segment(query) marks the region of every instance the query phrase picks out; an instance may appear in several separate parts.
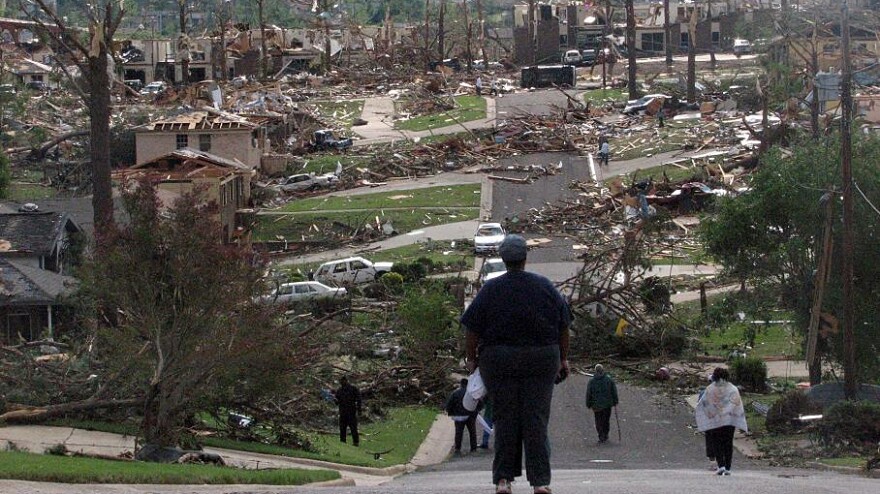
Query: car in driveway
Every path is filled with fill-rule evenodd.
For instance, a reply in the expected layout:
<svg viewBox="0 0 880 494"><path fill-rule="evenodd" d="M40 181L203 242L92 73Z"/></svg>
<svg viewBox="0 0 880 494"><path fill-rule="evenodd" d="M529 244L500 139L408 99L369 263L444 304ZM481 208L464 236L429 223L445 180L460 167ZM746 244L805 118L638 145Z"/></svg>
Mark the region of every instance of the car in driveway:
<svg viewBox="0 0 880 494"><path fill-rule="evenodd" d="M391 271L394 263L388 262L378 262L374 263L362 257L351 257L332 261L326 262L320 265L313 275L313 280L332 285L355 284L368 283L378 279L383 275Z"/></svg>
<svg viewBox="0 0 880 494"><path fill-rule="evenodd" d="M489 254L497 252L499 246L505 237L506 233L500 223L484 223L479 224L474 236L474 245L476 254Z"/></svg>
<svg viewBox="0 0 880 494"><path fill-rule="evenodd" d="M561 58L561 63L568 65L575 65L579 64L582 60L582 56L579 50L567 50Z"/></svg>
<svg viewBox="0 0 880 494"><path fill-rule="evenodd" d="M260 298L260 303L282 305L297 302L323 298L334 298L345 297L347 293L346 289L342 287L331 287L317 281L303 281L297 282L283 283L269 293Z"/></svg>
<svg viewBox="0 0 880 494"><path fill-rule="evenodd" d="M662 105L665 101L671 99L671 96L663 94L649 94L637 99L628 101L622 112L623 114L630 115L647 110L652 103L657 99L661 100L660 104Z"/></svg>
<svg viewBox="0 0 880 494"><path fill-rule="evenodd" d="M479 271L478 282L481 285L490 280L498 277L506 273L506 267L502 259L500 258L486 258Z"/></svg>
<svg viewBox="0 0 880 494"><path fill-rule="evenodd" d="M746 39L735 39L733 45L733 53L738 56L752 53L752 45L750 41Z"/></svg>
<svg viewBox="0 0 880 494"><path fill-rule="evenodd" d="M289 193L307 191L322 188L328 188L338 184L339 178L334 174L329 174L317 175L308 173L291 175L287 177L274 187L276 190Z"/></svg>

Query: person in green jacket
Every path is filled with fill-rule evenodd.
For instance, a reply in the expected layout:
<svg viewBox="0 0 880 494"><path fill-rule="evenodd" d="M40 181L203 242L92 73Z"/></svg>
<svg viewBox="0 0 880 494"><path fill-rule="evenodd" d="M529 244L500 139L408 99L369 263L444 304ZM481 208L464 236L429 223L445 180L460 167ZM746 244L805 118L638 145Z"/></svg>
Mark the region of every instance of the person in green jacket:
<svg viewBox="0 0 880 494"><path fill-rule="evenodd" d="M618 404L618 396L616 386L614 382L609 375L605 373L604 368L600 363L595 366L595 374L588 384L586 394L586 406L594 412L596 429L598 433L600 444L607 442L610 428L610 419L612 408Z"/></svg>

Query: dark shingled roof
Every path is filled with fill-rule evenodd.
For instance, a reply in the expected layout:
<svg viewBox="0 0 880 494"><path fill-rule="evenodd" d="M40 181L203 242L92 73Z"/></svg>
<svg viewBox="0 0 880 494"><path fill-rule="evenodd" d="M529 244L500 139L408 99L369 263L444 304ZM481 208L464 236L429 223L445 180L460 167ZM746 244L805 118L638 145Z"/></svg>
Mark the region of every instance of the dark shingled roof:
<svg viewBox="0 0 880 494"><path fill-rule="evenodd" d="M37 255L49 255L66 227L78 229L69 218L67 213L45 212L31 212L29 213L16 213L0 214L0 254L5 252L30 253Z"/></svg>
<svg viewBox="0 0 880 494"><path fill-rule="evenodd" d="M57 305L61 296L69 293L76 283L74 278L33 267L21 262L0 258L0 304L7 305Z"/></svg>

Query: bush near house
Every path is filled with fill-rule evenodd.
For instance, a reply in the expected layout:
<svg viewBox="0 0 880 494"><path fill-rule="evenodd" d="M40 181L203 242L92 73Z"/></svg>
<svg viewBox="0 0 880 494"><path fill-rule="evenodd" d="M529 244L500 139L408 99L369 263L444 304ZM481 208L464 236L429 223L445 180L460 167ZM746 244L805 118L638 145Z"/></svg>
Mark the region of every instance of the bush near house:
<svg viewBox="0 0 880 494"><path fill-rule="evenodd" d="M801 415L817 414L822 412L822 408L811 400L805 393L799 390L791 390L778 400L771 405L766 417L766 427L769 432L781 434L787 434L795 432L801 428L792 420Z"/></svg>
<svg viewBox="0 0 880 494"><path fill-rule="evenodd" d="M826 410L823 418L819 424L819 435L823 444L830 450L839 450L870 454L875 453L880 442L880 404L871 402L864 402L843 401L833 405Z"/></svg>
<svg viewBox="0 0 880 494"><path fill-rule="evenodd" d="M766 389L766 382L768 373L766 363L761 359L757 357L747 357L743 358L736 358L730 362L731 378L734 383L743 386L747 391L762 392Z"/></svg>

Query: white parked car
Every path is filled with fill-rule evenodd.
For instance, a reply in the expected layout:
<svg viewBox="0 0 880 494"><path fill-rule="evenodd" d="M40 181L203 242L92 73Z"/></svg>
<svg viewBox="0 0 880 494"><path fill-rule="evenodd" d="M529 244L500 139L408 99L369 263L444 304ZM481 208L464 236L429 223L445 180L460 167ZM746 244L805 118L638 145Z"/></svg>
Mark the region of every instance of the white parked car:
<svg viewBox="0 0 880 494"><path fill-rule="evenodd" d="M499 246L505 237L506 233L500 223L484 223L479 225L474 238L475 252L478 254L492 253L496 252Z"/></svg>
<svg viewBox="0 0 880 494"><path fill-rule="evenodd" d="M317 175L304 173L292 175L282 180L279 184L275 186L275 189L284 192L298 192L331 187L337 184L340 179L334 174L329 174Z"/></svg>
<svg viewBox="0 0 880 494"><path fill-rule="evenodd" d="M745 39L735 39L733 45L733 53L738 56L744 54L748 54L752 52L752 45L750 41Z"/></svg>
<svg viewBox="0 0 880 494"><path fill-rule="evenodd" d="M393 263L389 262L380 262L374 263L361 257L351 257L349 258L326 262L320 265L314 274L314 280L335 285L368 283L373 281L392 270Z"/></svg>
<svg viewBox="0 0 880 494"><path fill-rule="evenodd" d="M568 50L562 57L562 64L578 64L581 62L582 58L580 51L576 50Z"/></svg>
<svg viewBox="0 0 880 494"><path fill-rule="evenodd" d="M506 266L501 258L487 258L481 267L479 272L478 281L481 285L490 280L498 277L506 273Z"/></svg>
<svg viewBox="0 0 880 494"><path fill-rule="evenodd" d="M142 95L155 95L162 92L166 90L166 84L161 81L155 81L148 84L138 92Z"/></svg>
<svg viewBox="0 0 880 494"><path fill-rule="evenodd" d="M269 304L285 304L321 298L327 298L344 297L347 293L345 288L331 287L316 281L305 281L299 282L283 283L268 294L261 297L261 302Z"/></svg>

